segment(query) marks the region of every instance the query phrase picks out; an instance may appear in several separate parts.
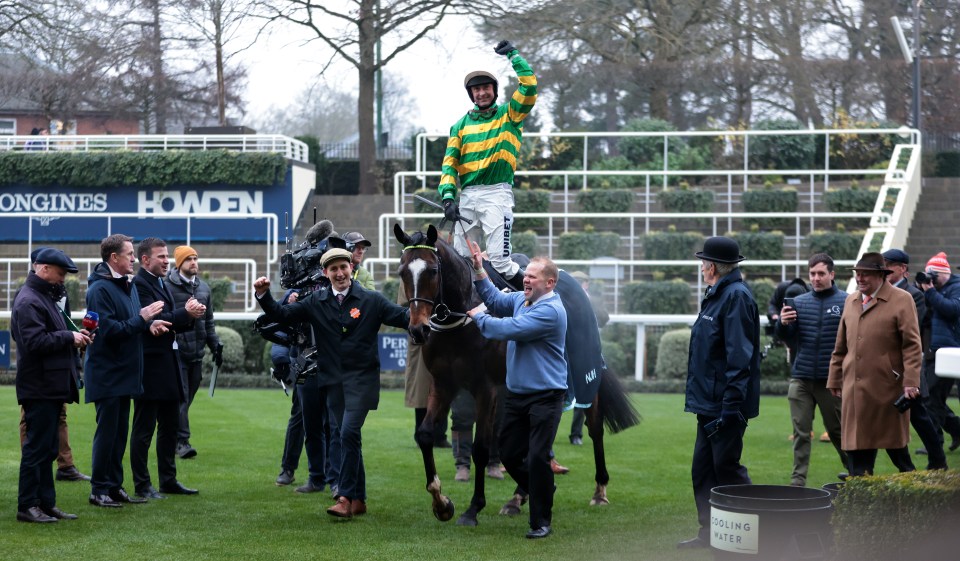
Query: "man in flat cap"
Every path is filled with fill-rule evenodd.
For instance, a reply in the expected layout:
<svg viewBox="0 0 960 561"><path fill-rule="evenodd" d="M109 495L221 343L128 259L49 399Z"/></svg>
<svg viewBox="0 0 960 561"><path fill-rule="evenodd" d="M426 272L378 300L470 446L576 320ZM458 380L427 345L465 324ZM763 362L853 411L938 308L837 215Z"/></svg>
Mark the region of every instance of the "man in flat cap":
<svg viewBox="0 0 960 561"><path fill-rule="evenodd" d="M64 403L79 401L79 378L75 349L84 348L92 341L88 332L70 328L72 324L56 303L65 295L64 281L67 273L78 273L75 263L59 249L45 248L37 253L34 267L14 301L11 318L11 334L17 345L16 393L18 401L23 408L26 436L22 446L19 480L17 520L36 523L52 523L62 519L76 519L76 515L65 513L57 507L52 462L57 458L59 449L59 419Z"/></svg>
<svg viewBox="0 0 960 561"><path fill-rule="evenodd" d="M342 457L330 459L340 462L337 504L327 509L328 514L341 518L350 518L367 513L364 466L361 445L361 430L367 414L378 407L380 385L377 334L382 324L405 329L409 324L409 309L390 302L379 292L365 290L352 276L352 254L345 249L335 248L326 251L321 258L321 267L331 284L283 307L273 299L269 291L270 281L264 276L254 282L255 296L268 319L284 324L308 322L313 328L318 356L324 357L324 366L317 375L321 386L329 386L327 402L331 415L331 434L339 430Z"/></svg>
<svg viewBox="0 0 960 561"><path fill-rule="evenodd" d="M738 263L744 259L735 240L720 236L707 238L702 251L695 254L702 261L701 270L704 282L709 285L701 304L701 310L691 332L686 389L685 411L697 414L697 433L692 463L692 482L700 527L697 537L679 543L678 548L705 548L710 546L710 490L717 485L751 484L747 468L740 463L747 420L759 414L760 345L759 310L751 292L743 281Z"/></svg>
<svg viewBox="0 0 960 561"><path fill-rule="evenodd" d="M864 253L853 269L858 289L846 299L831 360L827 386L841 401L842 448L847 454L851 477L873 474L878 449L887 449L888 453L905 449L909 441L909 415L900 413L892 404L901 396L908 400L918 398L922 353L916 307L911 296L906 292L895 288L884 280L891 270L886 268L881 253ZM897 461L892 453L891 460Z"/></svg>

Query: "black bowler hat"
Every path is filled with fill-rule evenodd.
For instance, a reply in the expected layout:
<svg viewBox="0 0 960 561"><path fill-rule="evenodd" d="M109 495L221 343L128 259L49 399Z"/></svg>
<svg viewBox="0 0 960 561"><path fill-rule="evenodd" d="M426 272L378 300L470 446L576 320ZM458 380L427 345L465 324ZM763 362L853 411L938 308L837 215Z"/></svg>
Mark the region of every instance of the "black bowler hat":
<svg viewBox="0 0 960 561"><path fill-rule="evenodd" d="M43 248L38 251L34 260L34 264L39 264L54 265L62 268L69 273L77 273L78 269L71 258L68 257L62 250L51 248Z"/></svg>
<svg viewBox="0 0 960 561"><path fill-rule="evenodd" d="M864 254L852 269L853 271L868 272L878 272L884 274L884 275L892 273L893 271L884 267L884 258L882 254L875 252L869 252Z"/></svg>
<svg viewBox="0 0 960 561"><path fill-rule="evenodd" d="M904 264L909 264L909 255L905 252L899 249L891 249L882 253L883 259L889 262Z"/></svg>
<svg viewBox="0 0 960 561"><path fill-rule="evenodd" d="M738 243L734 240L730 238L721 236L715 236L705 240L702 251L695 254L698 259L722 263L735 263L745 260L744 256L740 255L740 248Z"/></svg>

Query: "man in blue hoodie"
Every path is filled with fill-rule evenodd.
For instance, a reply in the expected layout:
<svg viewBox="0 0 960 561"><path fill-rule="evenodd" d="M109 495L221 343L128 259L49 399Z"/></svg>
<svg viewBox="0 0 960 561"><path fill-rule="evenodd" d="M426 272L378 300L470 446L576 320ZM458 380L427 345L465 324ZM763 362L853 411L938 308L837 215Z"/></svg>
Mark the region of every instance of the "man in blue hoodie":
<svg viewBox="0 0 960 561"><path fill-rule="evenodd" d="M735 240L725 237L711 237L704 242L703 251L695 253L702 262L701 271L705 283L709 285L701 304L701 310L691 332L686 389L685 411L697 414L697 433L692 462L692 481L700 528L697 537L678 543L679 548L709 548L710 507L709 500L712 487L723 485L751 484L747 468L740 463L747 420L759 415L759 381L760 377L759 310L751 292L743 281L738 263L744 259Z"/></svg>
<svg viewBox="0 0 960 561"><path fill-rule="evenodd" d="M99 324L93 342L88 348L85 360L85 402L95 404L97 426L93 439L91 493L89 501L94 506L116 508L125 503L143 503L147 500L131 496L123 489L123 460L128 435L131 398L143 394L143 356L141 336L146 333L158 335L166 332L169 322L153 319L164 309L162 300L141 308L137 291L133 289L131 278L135 261L132 238L118 233L102 239L100 250L103 261L97 265L89 277L86 298L87 310L99 314Z"/></svg>
<svg viewBox="0 0 960 561"><path fill-rule="evenodd" d="M559 296L554 291L559 274L556 265L547 258L534 258L526 268L523 281L523 292L500 293L484 273L480 248L471 240L469 244L476 274L474 285L490 313L482 305L468 312L484 336L491 339L507 340L507 367L504 412L499 437L501 460L520 488L529 492L531 530L525 535L532 540L550 535L554 489L554 475L550 463L550 453L558 428L567 387L567 366L565 358L565 337L567 326L567 315Z"/></svg>

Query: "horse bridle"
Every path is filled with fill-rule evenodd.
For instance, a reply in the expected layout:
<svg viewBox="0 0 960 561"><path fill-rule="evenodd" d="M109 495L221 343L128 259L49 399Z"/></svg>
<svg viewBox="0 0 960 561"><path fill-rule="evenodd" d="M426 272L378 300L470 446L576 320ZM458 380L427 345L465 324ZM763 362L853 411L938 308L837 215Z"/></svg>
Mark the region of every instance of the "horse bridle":
<svg viewBox="0 0 960 561"><path fill-rule="evenodd" d="M438 289L438 293L436 301L425 298L417 297L410 298L407 302L420 302L431 305L433 309L433 313L430 318L430 326L434 329L448 329L462 326L470 320L469 316L464 312L455 312L450 310L443 300L443 290L442 259L436 247L428 245L412 245L403 247L403 251L410 249L427 249L433 251L436 257L437 265ZM452 322L450 318L455 318Z"/></svg>

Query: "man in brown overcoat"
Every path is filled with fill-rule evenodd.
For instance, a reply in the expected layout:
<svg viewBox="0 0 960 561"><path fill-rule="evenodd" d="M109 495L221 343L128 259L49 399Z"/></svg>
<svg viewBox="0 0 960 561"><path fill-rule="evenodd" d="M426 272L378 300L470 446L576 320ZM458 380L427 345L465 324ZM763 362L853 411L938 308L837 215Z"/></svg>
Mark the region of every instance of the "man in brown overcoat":
<svg viewBox="0 0 960 561"><path fill-rule="evenodd" d="M878 449L904 449L909 442L909 412L901 413L892 405L901 395L908 399L918 398L922 353L915 305L910 294L883 281L891 271L885 267L880 253L865 253L853 269L858 287L846 300L831 361L827 386L841 401L842 447L849 457L850 476L872 474Z"/></svg>

